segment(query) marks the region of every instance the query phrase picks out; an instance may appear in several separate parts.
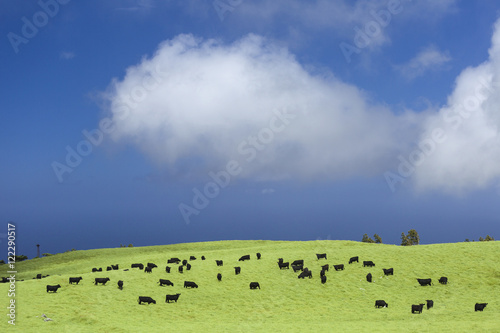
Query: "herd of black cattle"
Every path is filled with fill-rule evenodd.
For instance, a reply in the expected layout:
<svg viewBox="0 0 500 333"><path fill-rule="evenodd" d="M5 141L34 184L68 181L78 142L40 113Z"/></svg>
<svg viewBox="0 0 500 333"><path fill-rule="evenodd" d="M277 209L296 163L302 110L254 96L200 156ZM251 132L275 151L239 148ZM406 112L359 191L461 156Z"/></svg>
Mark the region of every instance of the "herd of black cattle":
<svg viewBox="0 0 500 333"><path fill-rule="evenodd" d="M303 259L293 261L292 263L284 262L283 258L279 258L277 263L280 270L292 268L295 273L300 271L298 278L303 280L305 277L312 278L312 271L305 267ZM183 260L176 258L170 258L166 263L179 265L177 269L179 273L183 273L184 269L188 271L191 270L191 265L187 259ZM411 313L422 313L425 304L428 310L434 306L433 300L425 300L427 302L411 306ZM153 269L159 267L153 263L149 263L145 266L141 263L131 264L131 268L137 268L147 273L151 273ZM331 266L327 264L321 267L320 276L322 285L327 281L326 273ZM156 304L156 302L152 297L146 296L138 296L138 303ZM166 294L165 303L175 302L179 299L180 293L175 294ZM423 279L417 278L417 282L422 286L432 286L432 278ZM61 286L62 285L46 285L46 293L51 292L56 293ZM388 308L388 303L383 300L375 300L375 308ZM111 279L107 278L95 278L94 285L105 285ZM175 286L170 280L164 279L159 279L158 286ZM184 281L184 288L198 288L197 283L190 281ZM474 307L475 311L483 311L488 303L476 303ZM82 279L82 277L69 277L69 284L78 284ZM394 268L383 269L384 276L394 275ZM375 267L374 261L363 261L363 267ZM119 264L107 266L106 271L119 270ZM257 282L250 282L250 289L260 289L260 284ZM359 263L359 256L350 258L348 264ZM445 286L448 282L448 277L440 277L438 281ZM344 270L344 264L332 265L336 271ZM316 254L318 260L323 259L327 259L327 253ZM250 255L244 255L237 260L242 261L250 260ZM124 282L120 279L117 283L118 288L122 291ZM372 273L367 273L366 278L367 282L372 282ZM9 278L2 277L0 283L6 283L11 282ZM234 267L236 276L241 273L241 267ZM34 279L40 279L50 276L46 275L38 274ZM223 266L223 260L215 260L217 266ZM92 268L92 272L103 272L102 268ZM217 280L222 282L222 273L217 273ZM172 267L166 266L165 271L170 274ZM197 259L195 256L190 256L189 261L193 261ZM261 259L261 254L257 252L256 256L257 260ZM201 260L206 260L205 256L201 256ZM124 269L125 272L130 269Z"/></svg>

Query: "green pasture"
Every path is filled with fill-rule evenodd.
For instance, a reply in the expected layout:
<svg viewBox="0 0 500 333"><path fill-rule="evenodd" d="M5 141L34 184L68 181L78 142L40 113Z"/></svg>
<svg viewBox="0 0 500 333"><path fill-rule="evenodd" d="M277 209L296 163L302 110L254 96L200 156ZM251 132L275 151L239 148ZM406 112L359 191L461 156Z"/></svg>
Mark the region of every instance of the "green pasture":
<svg viewBox="0 0 500 333"><path fill-rule="evenodd" d="M16 326L8 325L9 283L0 284L2 299L0 332L15 330L22 332L317 332L500 332L500 245L499 241L423 245L403 247L392 245L326 240L322 241L225 241L142 247L102 249L69 252L16 263L17 281L15 286ZM286 262L301 258L314 275L312 279L299 280L293 270L278 270L277 261L281 256ZM175 257L187 260L191 254L198 260L190 261L192 269L181 274L177 270L177 265L171 263L172 273L165 273L168 258ZM327 284L321 284L319 274L321 265L345 264L345 271L327 271ZM124 270L134 263L152 262L158 265L150 275L138 269ZM419 314L411 314L411 304L425 303L428 298L434 300L434 307ZM138 305L138 296L152 296L158 304ZM178 303L165 303L165 294L181 293ZM105 286L94 286L94 277L108 277L112 280ZM415 278L432 278L433 286L420 287ZM175 287L159 287L157 283L160 278L170 279ZM484 312L474 312L475 302L489 303ZM183 289L185 280L197 282L199 289ZM56 293L46 293L46 284L63 286ZM380 298L389 304L389 308L375 309L374 304ZM82 276L80 285L69 285L68 278ZM372 268L362 267L362 260L373 260L377 266ZM384 277L382 268L394 268L394 276ZM249 290L249 282L260 282L261 290ZM442 276L448 276L449 285L440 285L437 280ZM239 263L237 259L246 254L251 254L251 260ZM347 264L351 256L360 256L360 263ZM7 265L0 265L0 276L7 276ZM317 260L315 253L327 253L328 259ZM119 264L119 271L105 271L112 264ZM370 271L373 276L373 283L366 282L365 276ZM124 280L124 290L117 289L117 280ZM51 276L40 280L33 279L38 273ZM224 260L224 267L216 267L215 259ZM103 272L91 273L92 267L103 267ZM234 266L241 266L241 274L235 276ZM46 314L52 321L44 322L41 314ZM218 271L223 275L222 282L216 280ZM256 260L256 251L262 254L262 260Z"/></svg>

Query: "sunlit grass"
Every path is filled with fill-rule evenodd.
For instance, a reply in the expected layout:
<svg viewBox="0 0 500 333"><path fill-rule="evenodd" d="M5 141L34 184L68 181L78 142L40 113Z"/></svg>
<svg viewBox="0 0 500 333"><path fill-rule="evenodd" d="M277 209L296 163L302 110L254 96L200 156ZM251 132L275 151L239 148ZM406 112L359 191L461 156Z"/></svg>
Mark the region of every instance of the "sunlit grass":
<svg viewBox="0 0 500 333"><path fill-rule="evenodd" d="M409 247L341 241L284 242L272 241L222 241L161 246L74 251L17 263L17 279L26 279L16 284L16 329L23 332L160 332L168 331L187 332L286 332L319 330L327 332L500 332L500 242L485 242L424 245ZM302 258L313 273L313 279L299 280L293 270L279 270L276 263L279 256L290 262ZM178 274L177 265L171 264L172 274L165 273L168 258L175 257L187 260L191 254L198 260L190 261L193 270ZM0 284L4 313L1 317L0 332L11 327L7 322L8 284ZM345 264L346 270L337 272L332 269L327 273L328 282L322 286L319 276L320 266L326 264ZM425 303L426 298L434 300L434 308L419 315L411 313L411 304ZM158 265L150 275L137 269L122 270L137 262L143 263L152 262ZM373 260L377 265L373 268L363 268L361 263L347 264L350 257L360 255L360 261ZM137 296L151 296L157 301L156 305L138 305ZM178 303L165 304L165 294L181 293ZM94 277L108 277L112 280L105 286L93 286ZM417 278L433 278L433 287L419 287ZM175 287L159 287L157 283L160 278L170 279ZM389 308L374 309L376 299L383 299L389 303ZM56 294L45 293L46 284L62 286ZM484 312L474 312L475 302L489 302ZM197 282L199 289L183 289L184 280ZM381 269L394 267L395 276L384 277ZM81 285L69 285L68 278L82 276ZM248 284L253 281L259 282L262 290L250 290ZM120 264L120 271L104 271L110 264ZM440 285L437 281L442 275L449 278L449 285ZM328 253L328 259L317 260L315 253ZM251 260L238 263L238 257L251 254ZM366 283L365 276L370 271L373 276L373 284ZM51 275L41 280L33 280L37 273ZM224 259L224 267L216 267L215 259ZM44 322L40 316L43 312L54 321ZM124 280L124 290L117 289L117 280ZM92 267L103 267L103 272L91 273ZM5 264L0 269L0 276L7 276ZM241 274L235 276L234 266L241 266ZM255 252L262 253L262 260L256 260ZM222 282L217 281L216 274L222 272ZM208 260L202 261L203 254Z"/></svg>

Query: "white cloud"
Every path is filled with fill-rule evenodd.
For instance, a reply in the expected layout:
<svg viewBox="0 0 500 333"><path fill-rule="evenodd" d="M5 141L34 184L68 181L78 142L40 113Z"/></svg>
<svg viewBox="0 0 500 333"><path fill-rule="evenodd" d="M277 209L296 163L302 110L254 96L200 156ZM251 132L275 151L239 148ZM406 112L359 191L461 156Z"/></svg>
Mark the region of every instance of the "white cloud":
<svg viewBox="0 0 500 333"><path fill-rule="evenodd" d="M431 45L426 48L420 52L413 58L407 63L402 65L396 66L396 69L405 77L409 79L413 79L420 76L424 75L428 71L434 71L443 69L443 65L444 65L451 60L448 52L444 51L439 51L435 46Z"/></svg>
<svg viewBox="0 0 500 333"><path fill-rule="evenodd" d="M269 188L265 188L267 189L264 189L260 192L263 194L271 194L275 192L275 189Z"/></svg>
<svg viewBox="0 0 500 333"><path fill-rule="evenodd" d="M75 57L76 55L72 52L61 52L60 57L60 58L65 60L69 60Z"/></svg>

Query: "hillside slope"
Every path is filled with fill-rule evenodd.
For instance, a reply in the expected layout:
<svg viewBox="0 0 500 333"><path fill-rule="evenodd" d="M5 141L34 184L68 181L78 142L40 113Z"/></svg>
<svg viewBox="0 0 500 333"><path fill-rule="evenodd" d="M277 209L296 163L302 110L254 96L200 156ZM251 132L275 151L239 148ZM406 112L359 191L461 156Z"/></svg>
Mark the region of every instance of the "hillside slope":
<svg viewBox="0 0 500 333"><path fill-rule="evenodd" d="M23 332L161 332L168 329L180 332L283 332L320 330L326 332L500 332L500 242L484 242L422 245L409 247L390 245L327 240L302 242L274 241L226 241L129 248L121 248L75 251L16 263L16 278L25 280L16 283L16 329ZM313 279L298 279L293 270L279 270L276 261L281 257L290 262L296 259L305 259L305 264L313 273ZM173 272L166 274L167 259L174 257L187 260L191 254L198 258L191 262L192 269L180 275L175 264L169 264ZM9 283L0 284L3 312L0 331L13 328L7 321ZM321 284L319 274L321 264L345 264L345 271L328 271L326 284ZM420 314L411 314L411 304L425 303L428 298L434 300L435 307ZM137 269L124 270L134 263L149 263L159 265L149 274ZM138 296L152 296L158 304L138 305ZM165 294L181 293L178 303L165 303ZM110 277L110 282L105 286L93 285L94 277ZM415 278L432 278L433 286L420 287ZM172 280L174 287L159 287L157 283L160 278ZM182 283L187 280L197 282L199 289L184 289ZM489 303L484 312L474 312L475 302ZM46 293L46 284L62 286L57 293ZM389 308L375 309L374 304L380 298L389 304ZM68 277L84 277L79 285L69 285ZM384 277L381 269L394 267L394 276ZM260 282L261 290L250 290L248 284L253 281ZM373 260L377 267L362 267L362 260ZM442 276L448 276L449 285L441 285L436 281ZM351 256L360 256L360 263L347 264ZM251 260L238 263L238 257L251 254ZM315 253L327 253L328 259L317 260ZM367 283L365 277L369 271L374 276L373 283ZM7 265L1 265L0 276L7 276ZM112 264L119 264L120 270L105 271ZM224 259L224 267L216 267L215 259ZM124 290L117 289L117 280L124 280ZM50 276L40 280L32 279L39 273ZM234 266L241 266L241 275L234 275ZM103 267L103 272L91 273L92 267ZM41 314L45 314L54 321L44 322ZM223 277L221 283L215 278L219 271ZM256 260L255 252L262 253L262 260ZM206 261L200 259L204 254Z"/></svg>

